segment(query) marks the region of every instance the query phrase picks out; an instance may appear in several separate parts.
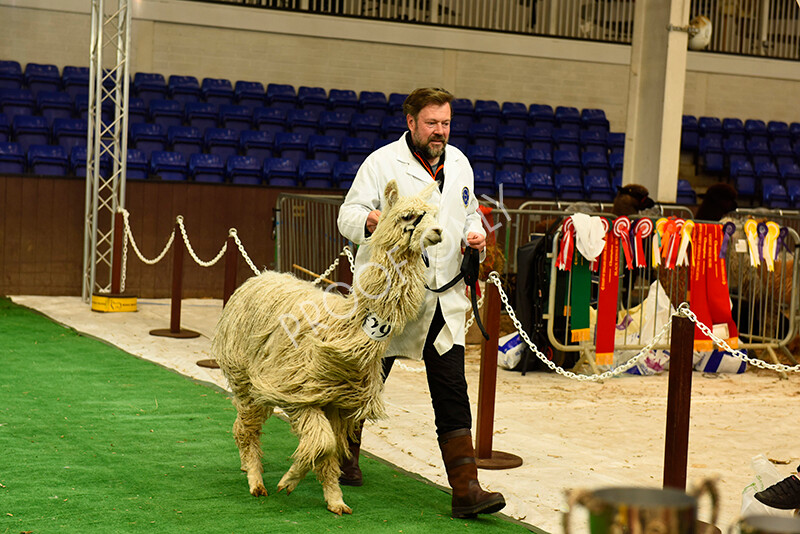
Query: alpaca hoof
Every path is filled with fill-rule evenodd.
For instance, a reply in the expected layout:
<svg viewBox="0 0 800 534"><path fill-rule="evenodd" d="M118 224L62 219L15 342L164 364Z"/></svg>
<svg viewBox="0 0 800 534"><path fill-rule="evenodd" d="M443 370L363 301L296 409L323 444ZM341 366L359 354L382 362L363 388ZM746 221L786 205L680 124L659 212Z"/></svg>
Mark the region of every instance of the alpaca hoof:
<svg viewBox="0 0 800 534"><path fill-rule="evenodd" d="M267 490L266 489L263 485L264 484L260 484L250 489L251 496L252 495L256 497L263 496L267 496L268 494Z"/></svg>
<svg viewBox="0 0 800 534"><path fill-rule="evenodd" d="M295 479L290 477L287 472L278 483L277 488L279 493L285 489L288 496L298 485L300 481L299 479Z"/></svg>
<svg viewBox="0 0 800 534"><path fill-rule="evenodd" d="M352 509L343 502L339 503L329 504L327 507L329 511L333 512L340 516L343 514L352 514Z"/></svg>

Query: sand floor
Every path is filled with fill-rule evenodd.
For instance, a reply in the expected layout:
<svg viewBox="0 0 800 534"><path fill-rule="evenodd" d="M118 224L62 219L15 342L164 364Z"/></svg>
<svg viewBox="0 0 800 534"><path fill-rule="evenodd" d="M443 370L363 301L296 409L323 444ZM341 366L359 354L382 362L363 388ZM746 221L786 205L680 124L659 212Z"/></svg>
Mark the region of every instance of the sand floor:
<svg viewBox="0 0 800 534"><path fill-rule="evenodd" d="M650 377L623 376L600 383L574 381L554 374L532 373L525 375L499 369L495 410L494 449L519 455L525 461L521 467L500 471L480 470L482 486L504 494L508 504L503 513L548 532L562 532L561 518L566 506L565 490L576 488L594 489L611 486L662 486L668 374ZM763 453L787 476L800 462L800 373L781 380L775 372L750 368L744 375L715 375L693 374L688 470L689 484L715 476L720 497L718 526L724 531L739 517L742 490L752 481L751 457ZM186 375L227 388L220 371L198 367L195 361L211 358L209 341L222 306L220 300L186 299L182 306L182 327L202 333L197 339L178 339L150 336L149 330L169 327L170 300L139 299L137 313L96 313L76 297L17 296L12 301L37 310L56 321ZM363 448L368 452L444 487L447 483L433 429L433 415L421 362L404 361L405 366L395 366L385 388L389 419L366 425ZM476 414L480 346L467 346L467 373L473 410ZM580 510L573 515L573 532L586 532L586 513ZM708 500L700 500L700 518L708 521L710 505Z"/></svg>

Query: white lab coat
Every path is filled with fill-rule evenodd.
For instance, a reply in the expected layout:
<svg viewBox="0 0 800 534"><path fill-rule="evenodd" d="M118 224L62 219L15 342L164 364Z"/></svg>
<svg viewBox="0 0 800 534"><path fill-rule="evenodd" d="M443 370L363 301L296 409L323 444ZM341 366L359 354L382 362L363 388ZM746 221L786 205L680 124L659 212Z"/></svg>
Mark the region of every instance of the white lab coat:
<svg viewBox="0 0 800 534"><path fill-rule="evenodd" d="M356 258L356 267L361 266L369 260L369 244L365 239L365 225L367 216L371 210L383 210L385 203L383 196L386 184L392 179L397 180L400 196L409 196L417 194L432 181L431 176L414 157L407 145L405 137L371 153L361 166L339 212L338 225L340 233L359 246ZM473 189L473 172L466 156L454 146L447 146L444 167L444 188L442 192L436 188L429 202L438 207L438 221L443 230L443 242L428 249L430 264L427 273L428 287L438 288L450 281L459 273L462 257L461 249L469 232L476 232L485 235ZM465 283L461 281L445 292L438 294L427 291L424 303L416 320L407 324L403 332L392 337L386 356L403 356L421 360L423 346L434 314L438 297L446 324L436 339L434 345L439 354L446 353L454 344L465 345L465 314L471 304L465 293Z"/></svg>

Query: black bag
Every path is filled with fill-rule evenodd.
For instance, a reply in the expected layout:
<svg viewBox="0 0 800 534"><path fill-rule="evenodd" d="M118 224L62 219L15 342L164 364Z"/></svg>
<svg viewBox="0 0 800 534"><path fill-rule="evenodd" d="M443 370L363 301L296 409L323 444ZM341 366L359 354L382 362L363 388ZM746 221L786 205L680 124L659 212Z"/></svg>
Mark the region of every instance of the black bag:
<svg viewBox="0 0 800 534"><path fill-rule="evenodd" d="M523 328L538 349L557 365L566 368L572 368L579 358L578 352L565 353L554 348L548 338L546 321L544 317L547 311L550 288L550 279L551 259L546 256L552 250L553 236L549 234L533 234L529 242L518 248L517 255L518 272L515 310ZM528 371L549 371L549 369L526 344L522 358L513 370L520 371L524 374ZM564 325L563 306L556 305L557 325ZM564 326L555 329L556 339L562 339ZM565 283L555 285L560 295L565 289Z"/></svg>

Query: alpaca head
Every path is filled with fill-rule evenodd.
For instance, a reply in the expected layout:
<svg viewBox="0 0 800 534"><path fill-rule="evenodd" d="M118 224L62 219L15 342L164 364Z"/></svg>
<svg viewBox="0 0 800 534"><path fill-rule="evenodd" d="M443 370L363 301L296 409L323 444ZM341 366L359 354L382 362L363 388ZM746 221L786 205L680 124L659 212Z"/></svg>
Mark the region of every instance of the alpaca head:
<svg viewBox="0 0 800 534"><path fill-rule="evenodd" d="M421 254L428 247L440 243L442 239L442 230L436 219L436 208L427 202L438 183L433 182L417 195L408 197L400 197L396 180L391 180L387 185L384 193L385 205L376 229L370 239L373 247L378 247L384 250L390 250L396 247L403 250Z"/></svg>

